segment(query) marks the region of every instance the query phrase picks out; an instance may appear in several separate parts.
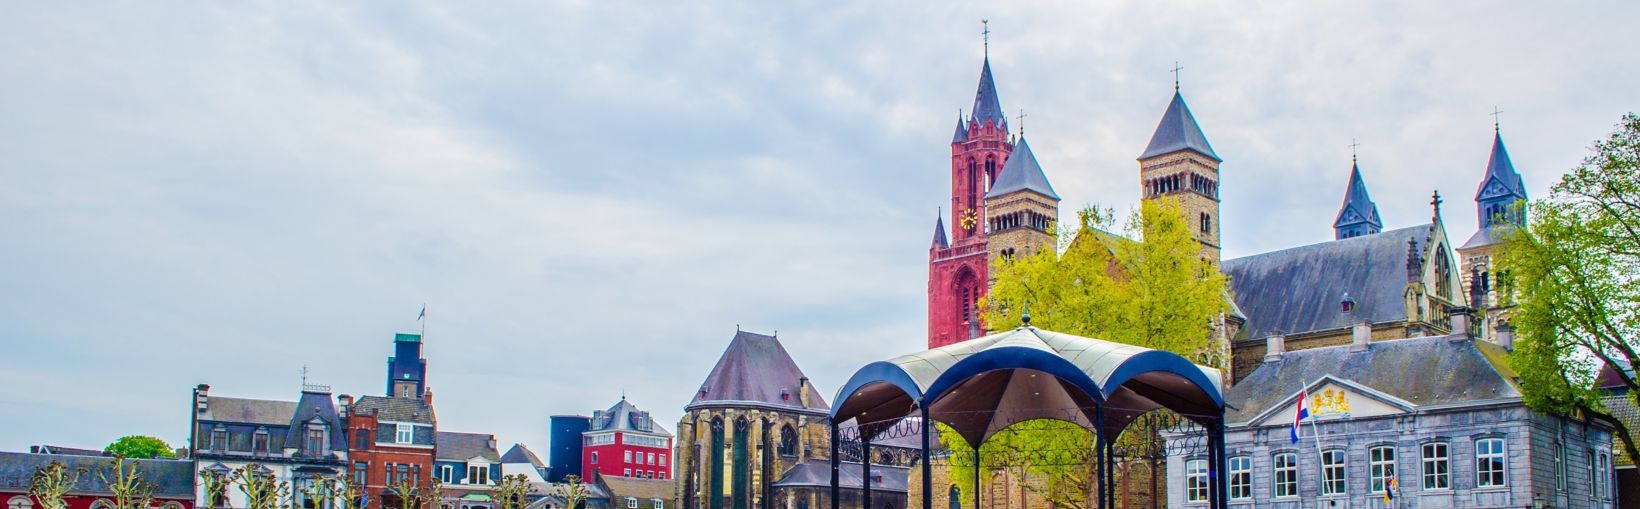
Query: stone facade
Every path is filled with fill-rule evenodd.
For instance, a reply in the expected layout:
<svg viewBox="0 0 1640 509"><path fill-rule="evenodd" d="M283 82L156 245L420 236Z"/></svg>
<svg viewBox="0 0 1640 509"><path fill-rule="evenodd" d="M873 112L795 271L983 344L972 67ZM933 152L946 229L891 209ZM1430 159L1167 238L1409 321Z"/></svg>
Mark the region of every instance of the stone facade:
<svg viewBox="0 0 1640 509"><path fill-rule="evenodd" d="M674 454L678 480L678 499L689 509L720 509L737 507L733 501L745 496L745 507L767 508L770 500L769 485L790 468L809 459L826 459L829 451L829 426L823 414L750 408L694 408L679 422L677 444ZM735 482L736 468L742 468L743 481ZM735 446L745 443L746 451L736 451ZM722 450L722 456L714 456L715 448Z"/></svg>
<svg viewBox="0 0 1640 509"><path fill-rule="evenodd" d="M1218 193L1219 171L1219 161L1192 150L1182 150L1140 160L1140 178L1144 199L1150 199L1165 196L1171 197L1177 200L1188 223L1194 226L1193 235L1202 245L1202 256L1216 262L1220 259L1220 206Z"/></svg>
<svg viewBox="0 0 1640 509"><path fill-rule="evenodd" d="M1058 220L1058 200L1050 199L1035 192L1021 191L986 200L989 217L988 224L988 260L1009 260L1033 255L1045 249L1052 249L1055 244L1055 226Z"/></svg>

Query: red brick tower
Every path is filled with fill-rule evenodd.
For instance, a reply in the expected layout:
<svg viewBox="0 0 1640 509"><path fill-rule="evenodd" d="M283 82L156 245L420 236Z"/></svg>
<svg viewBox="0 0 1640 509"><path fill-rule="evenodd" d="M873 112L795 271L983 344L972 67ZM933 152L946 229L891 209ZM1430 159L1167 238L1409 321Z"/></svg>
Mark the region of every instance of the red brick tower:
<svg viewBox="0 0 1640 509"><path fill-rule="evenodd" d="M937 218L933 244L930 249L928 293L928 347L933 348L977 337L984 332L977 303L988 289L988 256L985 203L985 196L1014 148L1005 117L1001 109L987 56L982 69L971 116L965 120L959 117L951 147L951 240L947 241L942 218Z"/></svg>

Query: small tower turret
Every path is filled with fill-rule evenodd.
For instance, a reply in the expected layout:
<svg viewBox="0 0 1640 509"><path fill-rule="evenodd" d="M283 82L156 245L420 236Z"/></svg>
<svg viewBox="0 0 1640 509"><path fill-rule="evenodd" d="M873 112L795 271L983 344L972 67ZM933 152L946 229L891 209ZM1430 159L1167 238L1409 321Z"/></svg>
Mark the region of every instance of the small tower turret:
<svg viewBox="0 0 1640 509"><path fill-rule="evenodd" d="M1343 203L1334 223L1335 238L1339 240L1366 235L1376 234L1382 232L1382 224L1375 203L1371 200L1358 165L1352 161L1352 168Z"/></svg>

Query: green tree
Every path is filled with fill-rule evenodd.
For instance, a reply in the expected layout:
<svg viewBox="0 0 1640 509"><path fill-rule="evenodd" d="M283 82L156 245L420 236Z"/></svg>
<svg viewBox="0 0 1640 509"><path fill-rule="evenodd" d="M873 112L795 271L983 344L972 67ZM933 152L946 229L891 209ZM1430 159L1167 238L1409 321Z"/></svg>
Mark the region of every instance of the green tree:
<svg viewBox="0 0 1640 509"><path fill-rule="evenodd" d="M1508 364L1520 375L1526 404L1536 411L1611 417L1593 383L1600 369L1610 366L1633 398L1640 390L1631 368L1640 363L1640 256L1640 117L1630 112L1606 140L1595 142L1593 153L1552 187L1550 197L1523 205L1529 221L1526 228L1507 231L1496 262L1503 297L1513 305L1506 317L1518 336ZM1620 421L1615 420L1624 449L1630 458L1640 458L1632 437Z"/></svg>
<svg viewBox="0 0 1640 509"><path fill-rule="evenodd" d="M158 458L175 458L174 449L163 440L152 436L134 435L129 435L120 438L105 447L104 452L110 455L141 459Z"/></svg>

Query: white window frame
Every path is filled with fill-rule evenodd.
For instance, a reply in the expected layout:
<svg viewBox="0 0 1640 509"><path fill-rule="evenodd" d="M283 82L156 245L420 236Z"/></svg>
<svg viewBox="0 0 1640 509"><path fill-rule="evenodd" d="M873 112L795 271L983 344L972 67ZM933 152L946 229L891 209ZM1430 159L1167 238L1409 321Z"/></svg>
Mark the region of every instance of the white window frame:
<svg viewBox="0 0 1640 509"><path fill-rule="evenodd" d="M467 469L467 477L464 484L485 485L489 484L489 469L487 465L469 465Z"/></svg>
<svg viewBox="0 0 1640 509"><path fill-rule="evenodd" d="M1207 481L1208 473L1207 461L1203 459L1190 459L1185 462L1185 494L1187 503L1208 502L1208 485Z"/></svg>
<svg viewBox="0 0 1640 509"><path fill-rule="evenodd" d="M1341 449L1324 450L1320 455L1321 496L1346 496L1348 492L1348 481L1347 454Z"/></svg>
<svg viewBox="0 0 1640 509"><path fill-rule="evenodd" d="M1442 490L1451 490L1450 446L1448 442L1441 442L1428 442L1420 445L1420 465L1421 487L1423 491Z"/></svg>
<svg viewBox="0 0 1640 509"><path fill-rule="evenodd" d="M664 500L660 498L653 498L652 501L653 509L665 509Z"/></svg>
<svg viewBox="0 0 1640 509"><path fill-rule="evenodd" d="M1557 490L1563 492L1567 490L1568 486L1567 478L1566 451L1564 436L1561 439L1556 441L1554 450L1555 472Z"/></svg>
<svg viewBox="0 0 1640 509"><path fill-rule="evenodd" d="M438 474L441 482L447 484L454 484L453 470L453 466L449 465L438 465Z"/></svg>
<svg viewBox="0 0 1640 509"><path fill-rule="evenodd" d="M1476 489L1503 488L1508 486L1507 450L1504 439L1496 437L1488 437L1474 440L1476 485Z"/></svg>
<svg viewBox="0 0 1640 509"><path fill-rule="evenodd" d="M1595 494L1598 499L1603 501L1611 499L1610 486L1610 481L1611 477L1609 456L1602 452L1596 452L1597 464L1596 470L1597 474L1594 481Z"/></svg>
<svg viewBox="0 0 1640 509"><path fill-rule="evenodd" d="M628 468L627 468L623 470L623 477L632 477L632 469Z"/></svg>
<svg viewBox="0 0 1640 509"><path fill-rule="evenodd" d="M414 435L414 426L410 424L399 423L395 425L395 444L409 444L413 443Z"/></svg>
<svg viewBox="0 0 1640 509"><path fill-rule="evenodd" d="M626 505L627 509L637 509L638 505L637 499L634 497L626 497Z"/></svg>
<svg viewBox="0 0 1640 509"><path fill-rule="evenodd" d="M1369 492L1375 494L1382 494L1386 492L1389 482L1396 477L1396 448L1392 445L1371 446L1368 451L1369 469Z"/></svg>
<svg viewBox="0 0 1640 509"><path fill-rule="evenodd" d="M664 452L658 455L659 466L666 467L667 456Z"/></svg>
<svg viewBox="0 0 1640 509"><path fill-rule="evenodd" d="M623 462L628 463L632 463L632 451L628 450L623 452Z"/></svg>
<svg viewBox="0 0 1640 509"><path fill-rule="evenodd" d="M656 455L655 453L646 453L646 465L655 465Z"/></svg>
<svg viewBox="0 0 1640 509"><path fill-rule="evenodd" d="M1288 452L1276 453L1272 458L1272 493L1274 498L1290 498L1299 496L1298 489L1298 458L1296 453Z"/></svg>
<svg viewBox="0 0 1640 509"><path fill-rule="evenodd" d="M590 464L594 465L598 464L598 452L595 451L590 453Z"/></svg>
<svg viewBox="0 0 1640 509"><path fill-rule="evenodd" d="M1231 500L1244 500L1252 498L1252 458L1244 455L1229 458L1228 465L1227 491Z"/></svg>

